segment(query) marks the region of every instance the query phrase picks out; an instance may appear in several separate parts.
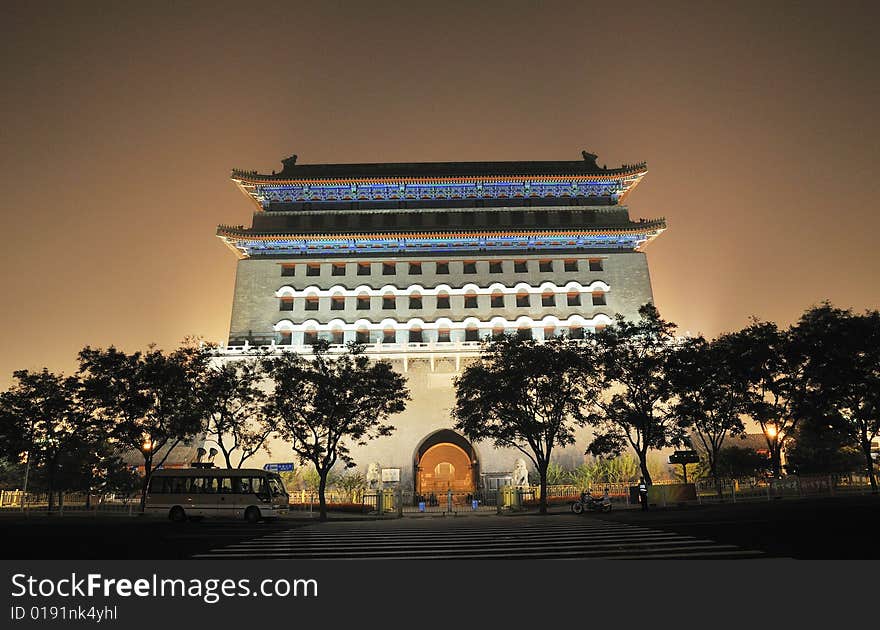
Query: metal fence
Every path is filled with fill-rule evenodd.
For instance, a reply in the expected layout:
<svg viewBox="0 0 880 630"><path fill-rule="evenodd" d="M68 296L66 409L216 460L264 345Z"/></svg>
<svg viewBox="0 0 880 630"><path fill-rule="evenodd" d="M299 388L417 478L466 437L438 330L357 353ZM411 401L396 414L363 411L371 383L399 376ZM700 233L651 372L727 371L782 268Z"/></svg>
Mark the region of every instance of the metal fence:
<svg viewBox="0 0 880 630"><path fill-rule="evenodd" d="M56 492L54 498L52 512L58 514L83 512L132 514L140 511L140 496L122 496L113 494L99 495L88 495L84 493L62 492ZM49 513L49 493L24 493L20 490L0 491L0 513L12 511L36 512Z"/></svg>
<svg viewBox="0 0 880 630"><path fill-rule="evenodd" d="M702 480L695 483L698 503L747 501L810 497L828 497L842 495L867 494L871 492L870 479L865 475L847 474L845 475L826 475L792 476L776 479L753 478L726 480L717 485L712 480Z"/></svg>
<svg viewBox="0 0 880 630"><path fill-rule="evenodd" d="M398 511L402 514L416 514L420 513L431 514L455 514L489 512L495 512L498 495L498 491L455 492L455 491L438 494L432 493L426 495L409 492L400 492L400 500L401 506Z"/></svg>
<svg viewBox="0 0 880 630"><path fill-rule="evenodd" d="M325 496L328 509L334 512L391 516L427 514L452 515L475 514L534 508L540 501L540 486L529 486L517 488L508 486L499 489L420 495L411 490L396 488L350 492L328 491ZM701 480L694 483L697 503L754 501L867 494L872 491L867 475L847 474L843 475L814 475L790 476L779 479L755 478L724 480L717 486L713 480ZM84 493L58 492L55 496L52 513L138 514L140 510L140 495L125 496L109 494L88 496ZM49 513L49 496L45 493L23 493L19 490L0 490L0 513L23 512ZM599 496L607 489L613 503L626 504L633 502L630 482L597 483L588 490L595 496ZM319 505L318 494L312 491L293 491L290 495L290 510L295 513L316 513ZM573 485L552 485L547 488L548 505L555 507L566 505L580 496L581 488ZM661 486L677 481L660 481L653 484Z"/></svg>

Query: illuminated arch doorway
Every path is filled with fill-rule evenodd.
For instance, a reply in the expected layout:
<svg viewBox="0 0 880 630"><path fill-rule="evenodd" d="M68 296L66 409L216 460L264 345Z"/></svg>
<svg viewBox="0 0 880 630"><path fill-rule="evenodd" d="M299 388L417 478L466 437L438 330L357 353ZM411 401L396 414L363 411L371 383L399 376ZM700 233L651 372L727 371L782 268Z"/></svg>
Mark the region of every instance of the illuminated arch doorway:
<svg viewBox="0 0 880 630"><path fill-rule="evenodd" d="M440 501L450 489L458 495L471 494L477 490L479 477L479 461L475 450L468 440L456 432L448 429L444 429L427 436L417 448L414 459L414 481L416 494L428 498L433 494Z"/></svg>

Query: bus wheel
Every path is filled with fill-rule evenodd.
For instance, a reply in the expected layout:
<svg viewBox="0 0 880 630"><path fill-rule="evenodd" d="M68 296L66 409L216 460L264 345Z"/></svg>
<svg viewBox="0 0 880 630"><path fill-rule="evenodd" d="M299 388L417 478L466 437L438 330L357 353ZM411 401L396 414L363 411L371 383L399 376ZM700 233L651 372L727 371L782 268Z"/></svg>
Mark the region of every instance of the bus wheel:
<svg viewBox="0 0 880 630"><path fill-rule="evenodd" d="M184 510L179 506L174 506L170 511L169 515L169 519L174 522L183 522L187 519Z"/></svg>
<svg viewBox="0 0 880 630"><path fill-rule="evenodd" d="M260 512L258 508L251 506L245 512L244 519L249 523L257 523L260 519Z"/></svg>

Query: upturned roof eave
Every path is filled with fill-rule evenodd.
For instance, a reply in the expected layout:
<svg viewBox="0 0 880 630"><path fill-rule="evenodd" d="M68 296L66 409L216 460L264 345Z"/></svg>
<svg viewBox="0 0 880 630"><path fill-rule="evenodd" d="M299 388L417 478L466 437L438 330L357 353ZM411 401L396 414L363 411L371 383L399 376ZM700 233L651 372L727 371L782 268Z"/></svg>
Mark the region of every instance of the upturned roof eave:
<svg viewBox="0 0 880 630"><path fill-rule="evenodd" d="M386 232L360 233L317 233L313 234L291 233L253 232L246 228L221 225L217 227L217 237L239 240L332 240L389 239L409 238L413 239L428 238L483 238L561 236L599 235L604 234L635 234L653 232L661 233L666 227L665 220L659 219L642 223L636 223L623 227L613 227L585 230L552 230L496 231L489 230L475 231Z"/></svg>
<svg viewBox="0 0 880 630"><path fill-rule="evenodd" d="M599 172L576 172L552 174L526 173L469 175L417 176L396 175L381 177L372 176L322 177L292 177L281 174L275 175L268 175L233 169L230 178L240 186L244 184L257 185L327 184L388 183L396 184L415 183L467 183L480 181L517 180L543 181L574 180L578 181L616 179L623 177L634 177L640 179L647 173L646 164L641 164L633 169L618 169Z"/></svg>

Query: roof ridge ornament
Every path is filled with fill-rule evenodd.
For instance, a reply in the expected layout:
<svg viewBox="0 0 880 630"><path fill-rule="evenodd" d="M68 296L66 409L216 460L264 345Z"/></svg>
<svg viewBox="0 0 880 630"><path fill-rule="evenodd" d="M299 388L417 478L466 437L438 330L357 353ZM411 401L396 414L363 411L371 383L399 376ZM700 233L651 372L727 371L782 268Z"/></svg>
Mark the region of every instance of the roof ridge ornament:
<svg viewBox="0 0 880 630"><path fill-rule="evenodd" d="M282 173L294 167L298 156L294 154L289 157L281 159L281 162L283 166Z"/></svg>
<svg viewBox="0 0 880 630"><path fill-rule="evenodd" d="M583 149L582 154L584 161L589 163L594 166L597 166L596 161L598 157L596 154L593 154Z"/></svg>

